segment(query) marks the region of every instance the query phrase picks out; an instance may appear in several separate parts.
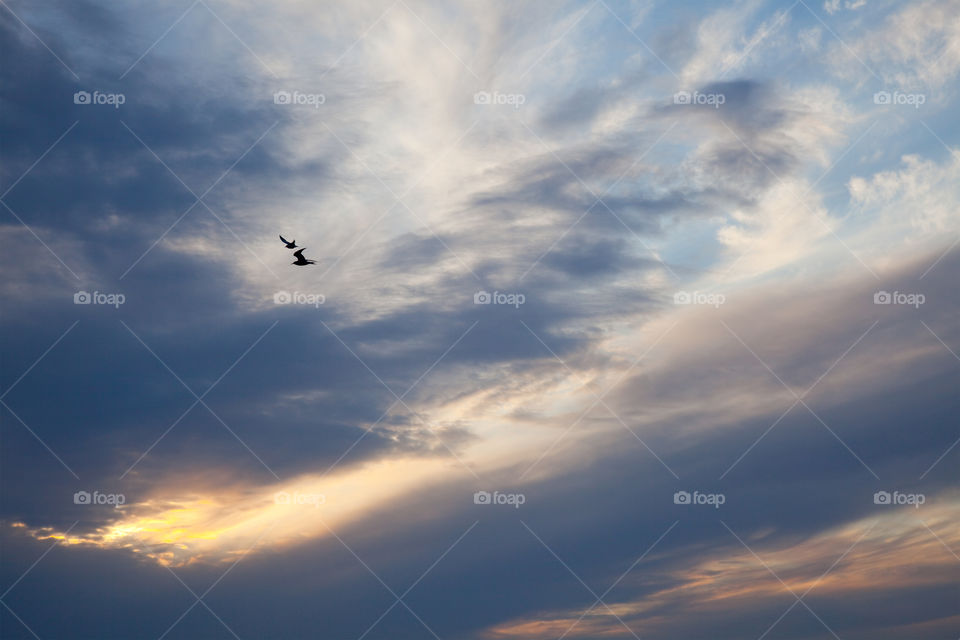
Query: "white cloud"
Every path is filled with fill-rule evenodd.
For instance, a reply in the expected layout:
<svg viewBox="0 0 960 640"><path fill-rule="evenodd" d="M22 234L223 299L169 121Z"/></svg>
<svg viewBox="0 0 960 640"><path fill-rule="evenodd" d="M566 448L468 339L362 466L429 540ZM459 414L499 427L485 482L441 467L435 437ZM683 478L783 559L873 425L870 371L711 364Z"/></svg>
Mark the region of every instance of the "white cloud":
<svg viewBox="0 0 960 640"><path fill-rule="evenodd" d="M941 164L914 154L904 155L901 159L901 168L881 171L867 178L854 176L847 182L852 204L862 213L883 221L888 228L907 228L914 236L930 234L938 235L948 229L956 229L960 220L957 213L960 202L960 151L955 151Z"/></svg>
<svg viewBox="0 0 960 640"><path fill-rule="evenodd" d="M844 0L841 4L841 0L828 0L824 3L823 7L826 12L831 15L843 9L850 10L855 10L859 9L867 4L867 0Z"/></svg>
<svg viewBox="0 0 960 640"><path fill-rule="evenodd" d="M801 49L804 53L811 52L815 52L820 50L823 31L820 27L812 27L812 28L800 30L796 38L800 44Z"/></svg>
<svg viewBox="0 0 960 640"><path fill-rule="evenodd" d="M845 61L840 67L841 74L850 77L861 76L867 72L864 63L889 86L903 90L945 90L960 70L960 23L957 19L958 5L954 0L931 0L923 3L908 3L899 12L889 16L880 27L857 38L845 38L845 42L834 44L833 68L837 68L837 61Z"/></svg>
<svg viewBox="0 0 960 640"><path fill-rule="evenodd" d="M692 85L713 80L742 68L751 58L759 55L789 22L789 12L785 9L777 11L755 28L752 34L747 33L747 24L763 6L760 2L753 0L733 7L717 10L702 21L697 29L697 48L680 74L684 82Z"/></svg>

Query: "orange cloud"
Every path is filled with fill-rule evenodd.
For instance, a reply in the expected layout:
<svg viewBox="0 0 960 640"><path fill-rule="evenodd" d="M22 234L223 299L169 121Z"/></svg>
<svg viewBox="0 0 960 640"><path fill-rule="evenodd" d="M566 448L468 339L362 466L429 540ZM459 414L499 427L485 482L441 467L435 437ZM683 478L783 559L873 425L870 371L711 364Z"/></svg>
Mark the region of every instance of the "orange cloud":
<svg viewBox="0 0 960 640"><path fill-rule="evenodd" d="M648 632L669 621L656 613L665 609L681 609L689 615L730 613L745 607L755 608L759 599L782 598L788 588L799 596L807 592L841 598L850 594L926 585L954 584L959 560L952 549L960 549L960 532L955 525L960 515L960 499L955 495L948 495L922 509L903 507L843 525L794 544L772 548L762 540L745 540L761 560L730 536L731 545L691 565L678 568L669 575L678 586L654 592L636 600L609 603L611 610L638 633ZM622 624L601 604L582 617L584 610L553 611L525 619L509 621L487 630L486 637L522 640L546 637L613 637L630 636Z"/></svg>

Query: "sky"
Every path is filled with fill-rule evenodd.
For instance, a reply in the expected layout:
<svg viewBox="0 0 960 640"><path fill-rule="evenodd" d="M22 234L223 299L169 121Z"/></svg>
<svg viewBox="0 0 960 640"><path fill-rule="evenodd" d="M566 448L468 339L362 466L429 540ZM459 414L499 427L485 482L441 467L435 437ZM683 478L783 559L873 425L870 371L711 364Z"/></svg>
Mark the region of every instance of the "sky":
<svg viewBox="0 0 960 640"><path fill-rule="evenodd" d="M288 0L255 6L233 0L110 3L88 0L1 0L0 10L0 623L2 638L429 638L457 640L956 639L960 634L960 295L960 1L947 0L471 2L398 0L328 4ZM300 267L278 236L293 240L315 264Z"/></svg>

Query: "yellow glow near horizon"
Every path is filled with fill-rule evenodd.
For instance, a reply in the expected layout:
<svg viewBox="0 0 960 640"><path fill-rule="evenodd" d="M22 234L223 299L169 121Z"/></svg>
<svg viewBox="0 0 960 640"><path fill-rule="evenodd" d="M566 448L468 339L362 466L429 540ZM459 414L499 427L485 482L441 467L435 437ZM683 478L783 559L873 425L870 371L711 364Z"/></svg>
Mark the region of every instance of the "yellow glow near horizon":
<svg viewBox="0 0 960 640"><path fill-rule="evenodd" d="M328 526L334 528L359 519L370 513L379 505L411 490L449 468L448 460L418 458L375 462L354 470L327 477L317 474L307 474L290 481L256 489L208 488L202 493L180 497L159 495L140 503L126 505L119 510L122 514L115 522L88 534L70 535L46 527L31 529L22 523L12 523L16 527L25 527L34 538L60 540L67 544L86 544L101 548L126 549L149 557L162 564L180 565L199 560L214 562L227 560L256 546L278 547L329 535Z"/></svg>

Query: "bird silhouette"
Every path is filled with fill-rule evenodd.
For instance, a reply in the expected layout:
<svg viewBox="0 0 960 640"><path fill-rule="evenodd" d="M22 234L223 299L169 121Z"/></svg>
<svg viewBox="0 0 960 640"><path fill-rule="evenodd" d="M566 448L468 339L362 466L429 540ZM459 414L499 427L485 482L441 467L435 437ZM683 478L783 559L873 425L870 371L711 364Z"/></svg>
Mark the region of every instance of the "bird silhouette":
<svg viewBox="0 0 960 640"><path fill-rule="evenodd" d="M297 247L295 240L291 241L286 241L288 240L284 239L282 235L279 236L281 240L285 244L286 248L292 249Z"/></svg>
<svg viewBox="0 0 960 640"><path fill-rule="evenodd" d="M298 266L304 266L314 264L316 263L316 261L307 259L303 256L303 252L305 248L302 248L296 251L292 254L297 257L297 261L296 261L291 264Z"/></svg>

